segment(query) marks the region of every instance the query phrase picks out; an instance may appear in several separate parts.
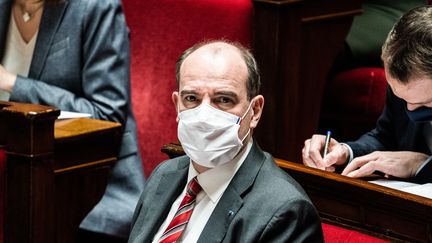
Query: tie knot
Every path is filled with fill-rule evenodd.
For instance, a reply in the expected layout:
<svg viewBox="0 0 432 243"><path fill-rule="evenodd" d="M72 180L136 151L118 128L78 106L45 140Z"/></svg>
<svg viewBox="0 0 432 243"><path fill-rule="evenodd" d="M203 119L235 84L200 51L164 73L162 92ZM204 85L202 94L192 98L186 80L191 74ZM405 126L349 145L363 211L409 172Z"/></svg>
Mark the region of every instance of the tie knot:
<svg viewBox="0 0 432 243"><path fill-rule="evenodd" d="M199 184L196 177L194 177L190 182L187 189L187 192L190 196L195 197L202 189L202 188Z"/></svg>

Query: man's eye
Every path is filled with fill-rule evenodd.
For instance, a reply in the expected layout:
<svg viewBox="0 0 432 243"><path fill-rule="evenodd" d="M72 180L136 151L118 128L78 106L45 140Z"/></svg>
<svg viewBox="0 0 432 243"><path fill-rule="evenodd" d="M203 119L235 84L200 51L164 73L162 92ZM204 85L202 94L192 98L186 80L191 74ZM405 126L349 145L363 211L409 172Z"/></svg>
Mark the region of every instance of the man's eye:
<svg viewBox="0 0 432 243"><path fill-rule="evenodd" d="M198 99L194 96L186 96L184 99L189 102L193 102L197 100Z"/></svg>
<svg viewBox="0 0 432 243"><path fill-rule="evenodd" d="M233 101L229 98L225 97L221 97L217 99L218 103L222 103L227 104L225 103L230 103Z"/></svg>

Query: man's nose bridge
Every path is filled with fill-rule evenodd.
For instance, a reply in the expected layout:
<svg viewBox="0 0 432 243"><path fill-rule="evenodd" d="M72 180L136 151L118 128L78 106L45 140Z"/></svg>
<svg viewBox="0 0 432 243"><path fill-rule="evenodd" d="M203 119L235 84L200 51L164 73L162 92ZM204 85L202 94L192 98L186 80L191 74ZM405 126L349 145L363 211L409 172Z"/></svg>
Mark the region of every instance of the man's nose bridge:
<svg viewBox="0 0 432 243"><path fill-rule="evenodd" d="M199 105L200 106L199 110L196 114L196 119L201 122L203 122L207 121L208 118L208 114L207 110L209 109L208 106L211 106L211 102L205 98L204 97Z"/></svg>
<svg viewBox="0 0 432 243"><path fill-rule="evenodd" d="M201 104L200 105L204 104L208 105L212 105L211 102L211 100L209 96L207 95L205 95L202 99Z"/></svg>

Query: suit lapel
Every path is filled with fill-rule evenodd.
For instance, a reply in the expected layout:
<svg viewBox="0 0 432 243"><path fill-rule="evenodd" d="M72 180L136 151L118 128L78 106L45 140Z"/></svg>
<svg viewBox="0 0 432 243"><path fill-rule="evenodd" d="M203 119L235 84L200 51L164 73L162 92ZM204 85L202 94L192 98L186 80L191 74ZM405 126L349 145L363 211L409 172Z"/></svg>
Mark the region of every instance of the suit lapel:
<svg viewBox="0 0 432 243"><path fill-rule="evenodd" d="M39 79L42 71L44 67L47 56L55 35L60 23L65 10L68 4L68 0L57 4L45 4L44 10L41 22L39 29L38 35L32 61L30 68L29 75L30 78Z"/></svg>
<svg viewBox="0 0 432 243"><path fill-rule="evenodd" d="M11 13L12 1L0 1L0 62L1 62L3 58L6 45L6 40L10 18Z"/></svg>
<svg viewBox="0 0 432 243"><path fill-rule="evenodd" d="M226 234L228 228L232 220L237 213L243 205L243 200L239 192L234 189L231 185L225 191L221 199L218 203L215 209L211 215L204 228L197 242L200 243L217 242L221 242Z"/></svg>
<svg viewBox="0 0 432 243"><path fill-rule="evenodd" d="M189 157L182 157L179 163L178 169L163 174L159 183L154 197L143 219L143 221L148 227L144 228L142 233L140 235L143 237L142 242L151 242L152 238L148 238L154 236L165 219L170 209L172 204L181 192L186 184L186 179L188 171Z"/></svg>
<svg viewBox="0 0 432 243"><path fill-rule="evenodd" d="M226 234L229 226L236 214L241 208L243 204L243 199L248 190L253 184L258 173L265 159L264 154L255 141L246 159L228 186L210 217L199 238L198 242L205 243L210 242L221 242Z"/></svg>

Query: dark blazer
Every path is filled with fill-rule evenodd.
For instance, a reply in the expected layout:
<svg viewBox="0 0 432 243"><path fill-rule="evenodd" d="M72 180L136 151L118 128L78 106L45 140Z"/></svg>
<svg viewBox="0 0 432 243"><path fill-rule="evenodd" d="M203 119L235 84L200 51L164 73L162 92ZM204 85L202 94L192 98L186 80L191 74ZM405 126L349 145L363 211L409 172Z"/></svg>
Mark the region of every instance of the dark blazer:
<svg viewBox="0 0 432 243"><path fill-rule="evenodd" d="M198 242L208 243L215 242L239 242L243 243L252 242L324 242L321 228L320 219L314 207L301 187L288 175L277 166L271 156L260 149L255 142L246 159L227 188L210 217L199 238ZM135 212L132 231L129 239L130 243L150 242L167 216L172 204L179 195L186 184L189 163L190 159L186 155L178 158L166 161L157 168L148 180Z"/></svg>
<svg viewBox="0 0 432 243"><path fill-rule="evenodd" d="M423 132L425 123L415 123L409 118L406 112L406 102L393 94L392 90L388 87L387 92L386 105L383 112L379 118L375 129L359 138L357 141L347 143L352 149L355 157L365 155L377 151L409 151L420 152L431 156L431 152L426 142ZM432 182L432 164L430 161L419 173L413 180L416 182L421 183Z"/></svg>
<svg viewBox="0 0 432 243"><path fill-rule="evenodd" d="M19 75L10 97L11 101L45 104L57 107L62 110L89 113L95 118L119 122L125 126L119 161L113 170L107 190L102 200L84 221L81 226L86 229L99 232L103 232L120 236L127 236L134 209L144 184L141 162L137 148L136 127L134 118L132 114L130 98L130 58L128 32L119 0L66 0L59 4L46 4L44 9L28 78ZM0 61L3 57L6 39L11 12L12 0L0 0Z"/></svg>

